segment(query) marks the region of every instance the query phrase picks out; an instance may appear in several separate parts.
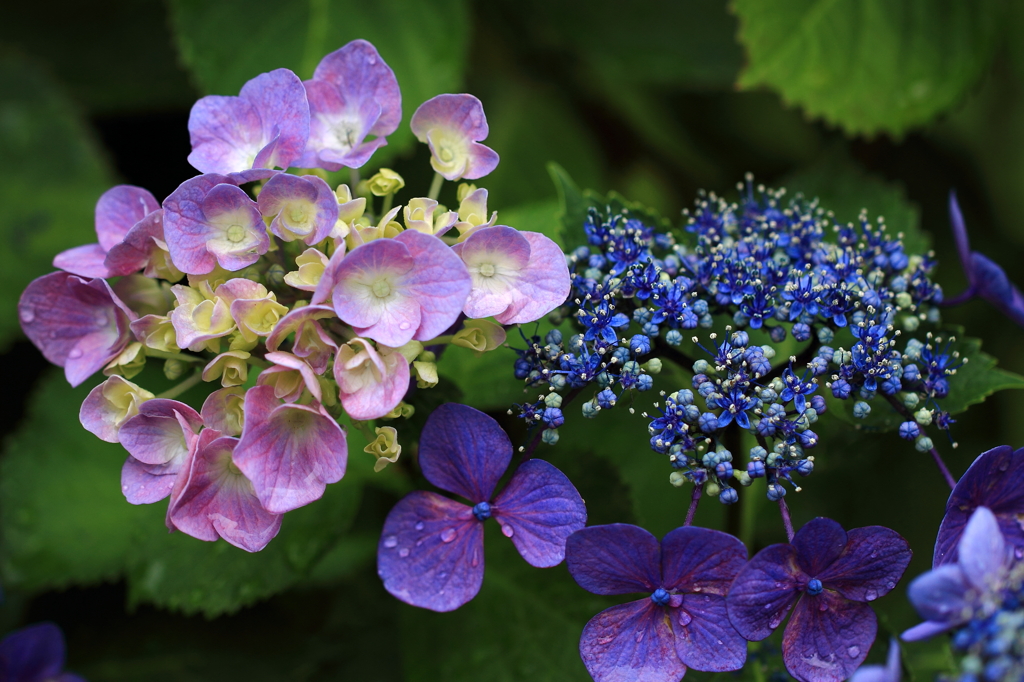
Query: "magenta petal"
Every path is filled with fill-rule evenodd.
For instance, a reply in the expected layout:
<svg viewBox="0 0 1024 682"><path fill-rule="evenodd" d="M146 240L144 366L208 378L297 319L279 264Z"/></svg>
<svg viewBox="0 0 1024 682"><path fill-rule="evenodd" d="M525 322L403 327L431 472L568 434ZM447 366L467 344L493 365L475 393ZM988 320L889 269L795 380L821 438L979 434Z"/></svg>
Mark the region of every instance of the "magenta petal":
<svg viewBox="0 0 1024 682"><path fill-rule="evenodd" d="M143 463L133 457L129 456L122 467L121 482L122 492L129 503L136 505L155 503L168 497L171 493L178 475L182 471L183 460L174 460L162 465L152 465Z"/></svg>
<svg viewBox="0 0 1024 682"><path fill-rule="evenodd" d="M1008 446L999 446L980 455L959 480L946 505L946 512L939 529L933 557L933 565L937 566L957 561L958 556L957 547L969 518L980 505L990 509L999 521L1000 529L1007 543L1015 548L1018 553L1024 553L1024 529L1018 521L1018 515L1024 514L1024 448L1014 451Z"/></svg>
<svg viewBox="0 0 1024 682"><path fill-rule="evenodd" d="M309 305L293 309L278 321L270 335L266 340L267 349L271 351L277 350L289 334L296 333L306 322L335 317L335 313L332 307L319 305Z"/></svg>
<svg viewBox="0 0 1024 682"><path fill-rule="evenodd" d="M258 385L247 392L244 405L246 418L241 438L233 454L234 463L252 482L259 500L267 511L281 514L321 498L327 483L335 483L344 476L347 460L347 447L345 434L335 420L313 408L294 404L281 404L274 396L274 387Z"/></svg>
<svg viewBox="0 0 1024 682"><path fill-rule="evenodd" d="M441 612L454 610L472 599L479 591L484 574L482 524L475 519L470 508L432 492L414 491L398 502L386 517L378 549L378 572L388 592L400 600L409 604Z"/></svg>
<svg viewBox="0 0 1024 682"><path fill-rule="evenodd" d="M453 324L459 316L472 285L468 270L455 252L437 237L421 233L415 230L406 230L397 236L394 240L406 246L414 261L414 268L402 278L402 288L420 304L421 320L413 338L420 340L430 340L441 334ZM403 344L383 342L397 347Z"/></svg>
<svg viewBox="0 0 1024 682"><path fill-rule="evenodd" d="M54 257L53 266L71 274L92 278L105 278L111 276L105 264L106 252L100 244L87 244L61 252Z"/></svg>
<svg viewBox="0 0 1024 682"><path fill-rule="evenodd" d="M357 39L324 57L318 65L313 76L314 80L328 81L337 87L345 102L350 103L372 100L379 104L380 113L369 133L376 136L384 136L393 133L397 128L401 119L401 93L393 71L383 60L373 45L365 40Z"/></svg>
<svg viewBox="0 0 1024 682"><path fill-rule="evenodd" d="M201 172L225 174L250 168L260 150L266 143L263 137L260 116L252 104L238 97L211 95L198 100L191 109L188 125L191 140L192 150L188 157L189 163Z"/></svg>
<svg viewBox="0 0 1024 682"><path fill-rule="evenodd" d="M498 322L505 325L526 323L536 321L565 302L569 294L570 280L564 254L555 242L542 234L530 232L519 232L529 242L531 249L531 257L527 267L521 275L520 294L520 303L514 309L510 309L494 317Z"/></svg>
<svg viewBox="0 0 1024 682"><path fill-rule="evenodd" d="M354 359L360 362L359 367L350 367L337 356L333 368L333 374L339 387L340 399L345 410L353 419L362 420L378 419L391 412L401 401L409 389L410 374L409 363L400 352L394 351L382 356L369 343L363 342L363 351Z"/></svg>
<svg viewBox="0 0 1024 682"><path fill-rule="evenodd" d="M871 601L890 592L902 576L912 557L912 553L906 540L893 530L879 526L872 526L849 530L847 546L837 560L816 576L827 588L835 590L848 599L856 601Z"/></svg>
<svg viewBox="0 0 1024 682"><path fill-rule="evenodd" d="M423 474L430 483L442 489L459 495L474 503L489 501L498 480L507 468L512 456L512 445L507 435L493 418L471 407L447 402L435 409L425 423L420 438L419 462Z"/></svg>
<svg viewBox="0 0 1024 682"><path fill-rule="evenodd" d="M681 606L670 610L670 620L675 637L676 651L679 657L686 666L700 671L713 672L739 670L745 663L747 652L747 641L734 629L729 620L725 596L706 594L683 594Z"/></svg>
<svg viewBox="0 0 1024 682"><path fill-rule="evenodd" d="M727 602L730 620L739 633L749 641L758 641L766 638L779 626L808 580L797 564L796 550L790 544L776 544L761 550L742 568L734 580L727 596Z"/></svg>
<svg viewBox="0 0 1024 682"><path fill-rule="evenodd" d="M817 517L808 522L797 532L792 541L797 553L797 559L800 566L809 576L815 577L823 571L841 555L847 545L847 534L840 524L830 519L823 517Z"/></svg>
<svg viewBox="0 0 1024 682"><path fill-rule="evenodd" d="M139 413L127 421L121 428L119 434L120 443L134 457L144 464L160 465L176 459L183 460L192 444L191 440L203 425L201 416L189 406L175 400L159 399L151 399L139 405Z"/></svg>
<svg viewBox="0 0 1024 682"><path fill-rule="evenodd" d="M57 625L49 622L43 622L26 627L9 634L0 641L0 673L4 674L3 682L41 682L57 676L64 667L66 649L63 633Z"/></svg>
<svg viewBox="0 0 1024 682"><path fill-rule="evenodd" d="M231 471L231 455L238 441L234 438L225 437L214 440L198 450L192 461L186 484L174 501L169 513L171 523L182 532L202 540L213 541L220 537L233 545L250 552L260 551L279 532L282 516L265 511L260 504L249 481L242 475Z"/></svg>
<svg viewBox="0 0 1024 682"><path fill-rule="evenodd" d="M678 682L687 670L677 655L673 633L665 617L664 609L653 604L648 598L612 607L598 614L588 622L583 631L580 642L580 655L588 671L596 682Z"/></svg>
<svg viewBox="0 0 1024 682"><path fill-rule="evenodd" d="M747 555L745 546L735 537L719 531L691 526L674 529L662 541L662 585L665 589L725 596L734 578L746 563Z"/></svg>
<svg viewBox="0 0 1024 682"><path fill-rule="evenodd" d="M841 682L851 676L865 659L875 639L877 628L875 613L867 604L847 600L835 593L826 591L816 596L805 595L794 611L783 638L783 658L788 671L800 682Z"/></svg>
<svg viewBox="0 0 1024 682"><path fill-rule="evenodd" d="M568 478L554 466L543 460L531 459L519 467L508 484L496 498L493 507L493 516L501 525L503 533L510 538L523 558L530 564L537 567L549 567L557 565L564 559L566 539L586 525L587 513L583 500Z"/></svg>
<svg viewBox="0 0 1024 682"><path fill-rule="evenodd" d="M491 148L485 145L478 143L473 143L469 145L469 162L466 169L462 174L462 178L471 180L480 178L486 176L495 169L500 160L499 155Z"/></svg>
<svg viewBox="0 0 1024 682"><path fill-rule="evenodd" d="M656 538L644 529L628 524L610 524L581 529L569 537L566 544L566 558L568 571L580 586L593 593L607 595L640 592L650 593L661 587L661 547Z"/></svg>
<svg viewBox="0 0 1024 682"><path fill-rule="evenodd" d="M95 208L95 223L99 243L105 253L123 241L132 227L147 215L159 209L160 205L149 191L139 187L127 185L119 185L108 190L100 197Z"/></svg>

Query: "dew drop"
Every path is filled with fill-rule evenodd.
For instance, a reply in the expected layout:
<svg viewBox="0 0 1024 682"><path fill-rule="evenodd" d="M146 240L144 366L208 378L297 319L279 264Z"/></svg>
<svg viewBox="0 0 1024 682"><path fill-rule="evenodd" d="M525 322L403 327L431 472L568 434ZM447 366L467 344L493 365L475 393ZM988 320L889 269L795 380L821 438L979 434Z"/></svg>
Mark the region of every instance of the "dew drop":
<svg viewBox="0 0 1024 682"><path fill-rule="evenodd" d="M420 547L423 543L424 542L424 538L420 538L420 539L416 541L416 547Z"/></svg>
<svg viewBox="0 0 1024 682"><path fill-rule="evenodd" d="M888 581L886 585L887 589L891 590L892 589L895 587L895 582L891 581Z"/></svg>
<svg viewBox="0 0 1024 682"><path fill-rule="evenodd" d="M511 538L514 534L514 528L510 525L504 525L500 527L504 536Z"/></svg>
<svg viewBox="0 0 1024 682"><path fill-rule="evenodd" d="M770 629L774 629L778 627L782 620L782 613L776 614L772 616L769 620L768 624Z"/></svg>
<svg viewBox="0 0 1024 682"><path fill-rule="evenodd" d="M398 540L396 536L392 535L385 538L383 543L384 547L389 548L393 548L397 546Z"/></svg>
<svg viewBox="0 0 1024 682"><path fill-rule="evenodd" d="M678 623L682 626L686 626L692 621L692 617L689 613L682 609L678 610Z"/></svg>
<svg viewBox="0 0 1024 682"><path fill-rule="evenodd" d="M764 605L765 610L770 610L772 607L773 606L769 603Z"/></svg>
<svg viewBox="0 0 1024 682"><path fill-rule="evenodd" d="M998 467L1001 472L1004 472L1008 470L1010 463L1008 459L1003 459L1000 463Z"/></svg>
<svg viewBox="0 0 1024 682"><path fill-rule="evenodd" d="M444 595L445 594L445 590L444 589L440 589L438 594L440 595Z"/></svg>
<svg viewBox="0 0 1024 682"><path fill-rule="evenodd" d="M783 584L780 582L776 582L774 587L778 589L783 587Z"/></svg>
<svg viewBox="0 0 1024 682"><path fill-rule="evenodd" d="M109 323L109 319L107 315L102 312L98 312L95 316L95 322L97 326L101 327L105 326Z"/></svg>
<svg viewBox="0 0 1024 682"><path fill-rule="evenodd" d="M1014 550L1015 558L1020 559L1024 558L1024 547L1017 546Z"/></svg>
<svg viewBox="0 0 1024 682"><path fill-rule="evenodd" d="M399 551L399 556L403 558L409 557L408 556L410 552L408 548L401 548Z"/></svg>
<svg viewBox="0 0 1024 682"><path fill-rule="evenodd" d="M448 576L447 572L442 571L437 574L437 578L443 580Z"/></svg>
<svg viewBox="0 0 1024 682"><path fill-rule="evenodd" d="M71 350L68 355L69 358L74 359L80 358L83 354L83 351L79 348L76 347Z"/></svg>
<svg viewBox="0 0 1024 682"><path fill-rule="evenodd" d="M440 539L445 543L449 543L455 540L457 535L455 529L451 528L447 528L442 531L440 535Z"/></svg>
<svg viewBox="0 0 1024 682"><path fill-rule="evenodd" d="M421 532L424 528L424 523L422 522L417 522L414 527L416 528L414 529Z"/></svg>
<svg viewBox="0 0 1024 682"><path fill-rule="evenodd" d="M828 610L828 606L827 602L823 599L819 601L819 611L823 612Z"/></svg>
<svg viewBox="0 0 1024 682"><path fill-rule="evenodd" d="M856 658L860 653L860 648L856 645L848 647L847 651L850 658Z"/></svg>
<svg viewBox="0 0 1024 682"><path fill-rule="evenodd" d="M479 553L475 550L471 558L471 565L474 567L478 566L480 561Z"/></svg>
<svg viewBox="0 0 1024 682"><path fill-rule="evenodd" d="M874 590L868 590L865 594L865 599L868 601L873 601L878 598L878 593Z"/></svg>
<svg viewBox="0 0 1024 682"><path fill-rule="evenodd" d="M20 313L20 318L23 323L27 324L32 322L35 318L34 312L28 308L23 308Z"/></svg>
<svg viewBox="0 0 1024 682"><path fill-rule="evenodd" d="M875 559L873 558L877 558L878 554L878 552L876 551L874 551L870 553L870 558Z"/></svg>
<svg viewBox="0 0 1024 682"><path fill-rule="evenodd" d="M406 331L410 329L411 325L407 322L403 322L399 324L399 329L403 331Z"/></svg>

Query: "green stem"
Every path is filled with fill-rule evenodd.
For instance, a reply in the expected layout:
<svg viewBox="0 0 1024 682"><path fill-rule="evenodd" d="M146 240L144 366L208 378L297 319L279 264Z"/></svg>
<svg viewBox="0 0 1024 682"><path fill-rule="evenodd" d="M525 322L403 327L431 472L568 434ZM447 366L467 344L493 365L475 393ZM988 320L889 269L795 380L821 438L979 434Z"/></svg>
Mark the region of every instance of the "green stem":
<svg viewBox="0 0 1024 682"><path fill-rule="evenodd" d="M382 216L387 214L391 210L393 202L394 194L392 193L385 196L382 203L381 214Z"/></svg>
<svg viewBox="0 0 1024 682"><path fill-rule="evenodd" d="M177 352L162 351L148 348L145 351L147 356L152 357L166 359L172 359L194 363L206 362L206 360L202 358Z"/></svg>
<svg viewBox="0 0 1024 682"><path fill-rule="evenodd" d="M436 200L438 198L444 179L444 178L440 173L436 173L433 179L428 194L428 198Z"/></svg>
<svg viewBox="0 0 1024 682"><path fill-rule="evenodd" d="M166 391L154 396L159 399L174 399L197 384L202 380L202 373L197 370L194 374Z"/></svg>
<svg viewBox="0 0 1024 682"><path fill-rule="evenodd" d="M350 188L354 197L356 194L357 186L360 181L360 175L359 170L355 168L350 168Z"/></svg>

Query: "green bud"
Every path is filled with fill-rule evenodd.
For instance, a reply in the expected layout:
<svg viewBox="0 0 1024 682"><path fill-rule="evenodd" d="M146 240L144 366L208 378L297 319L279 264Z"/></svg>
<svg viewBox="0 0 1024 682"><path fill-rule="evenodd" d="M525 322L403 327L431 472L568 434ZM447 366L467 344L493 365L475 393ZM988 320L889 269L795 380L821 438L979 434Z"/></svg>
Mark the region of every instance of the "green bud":
<svg viewBox="0 0 1024 682"><path fill-rule="evenodd" d="M932 422L932 412L928 409L923 407L914 414L914 418L917 423L922 426L929 426Z"/></svg>
<svg viewBox="0 0 1024 682"><path fill-rule="evenodd" d="M268 268L265 274L265 284L270 288L279 288L285 286L285 276L287 273L282 265L275 263Z"/></svg>
<svg viewBox="0 0 1024 682"><path fill-rule="evenodd" d="M752 480L748 473L740 469L734 469L733 473L733 477L739 484L743 486L748 486L752 484Z"/></svg>
<svg viewBox="0 0 1024 682"><path fill-rule="evenodd" d="M549 392L545 397L544 401L546 406L550 408L560 408L562 404L562 397L560 394L553 392Z"/></svg>
<svg viewBox="0 0 1024 682"><path fill-rule="evenodd" d="M933 446L933 441L927 436L923 435L918 437L915 441L915 447L917 451L922 452L927 452L931 450Z"/></svg>
<svg viewBox="0 0 1024 682"><path fill-rule="evenodd" d="M775 357L776 353L775 347L768 345L761 346L763 353L766 358L771 359Z"/></svg>
<svg viewBox="0 0 1024 682"><path fill-rule="evenodd" d="M172 381L178 380L185 371L187 365L183 361L175 359L167 359L164 364L163 371L166 378Z"/></svg>
<svg viewBox="0 0 1024 682"><path fill-rule="evenodd" d="M917 316L911 315L907 315L902 318L902 327L909 332L913 332L917 330L920 324L920 320Z"/></svg>
<svg viewBox="0 0 1024 682"><path fill-rule="evenodd" d="M709 371L710 367L709 363L704 359L699 359L693 363L692 369L695 374L705 374Z"/></svg>
<svg viewBox="0 0 1024 682"><path fill-rule="evenodd" d="M920 403L920 398L918 394L914 393L905 393L903 397L903 403L907 408L912 409L916 407Z"/></svg>
<svg viewBox="0 0 1024 682"><path fill-rule="evenodd" d="M669 480L671 485L675 487L681 487L685 484L687 479L683 473L679 471L675 471L670 474Z"/></svg>
<svg viewBox="0 0 1024 682"><path fill-rule="evenodd" d="M542 433L542 440L545 444L549 445L553 445L557 443L559 439L559 435L557 429L545 429Z"/></svg>
<svg viewBox="0 0 1024 682"><path fill-rule="evenodd" d="M902 308L908 308L913 304L913 300L911 296L908 292L902 292L897 294L895 300L898 306Z"/></svg>
<svg viewBox="0 0 1024 682"><path fill-rule="evenodd" d="M659 374L662 370L663 366L662 361L658 358L652 358L643 365L643 368L648 374L655 375Z"/></svg>
<svg viewBox="0 0 1024 682"><path fill-rule="evenodd" d="M397 173L390 169L382 168L377 173L368 179L367 184L367 190L373 195L382 197L393 194L405 186L404 179Z"/></svg>
<svg viewBox="0 0 1024 682"><path fill-rule="evenodd" d="M721 490L720 485L714 482L708 482L705 486L705 493L710 496L716 497L720 494Z"/></svg>

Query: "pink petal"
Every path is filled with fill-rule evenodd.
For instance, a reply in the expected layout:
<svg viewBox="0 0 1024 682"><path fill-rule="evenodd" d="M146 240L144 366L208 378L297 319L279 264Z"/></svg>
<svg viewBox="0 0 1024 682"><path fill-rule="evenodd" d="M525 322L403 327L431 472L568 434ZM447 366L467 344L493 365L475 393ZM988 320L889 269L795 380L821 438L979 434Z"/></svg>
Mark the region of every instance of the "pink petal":
<svg viewBox="0 0 1024 682"><path fill-rule="evenodd" d="M164 200L164 228L166 241L172 262L180 270L188 274L206 274L213 271L217 264L217 258L205 248L212 229L203 211L202 204L207 195L219 184L226 183L233 184L231 180L225 176L211 173L195 177L185 181Z"/></svg>
<svg viewBox="0 0 1024 682"><path fill-rule="evenodd" d="M676 653L674 635L665 617L664 608L656 606L648 597L610 608L598 614L588 622L582 633L580 643L580 655L588 671L596 682L679 682L687 669Z"/></svg>
<svg viewBox="0 0 1024 682"><path fill-rule="evenodd" d="M253 164L253 168L270 168L279 167L286 170L301 155L309 136L309 110L304 88L300 79L288 69L280 68L258 76L247 82L240 91L240 97L252 103L261 120L264 140L268 141L267 147L261 150Z"/></svg>
<svg viewBox="0 0 1024 682"><path fill-rule="evenodd" d="M133 457L129 456L122 467L121 481L122 491L127 501L133 505L151 504L167 498L171 493L178 475L182 469L183 461L176 460L160 465L144 464Z"/></svg>
<svg viewBox="0 0 1024 682"><path fill-rule="evenodd" d="M113 247L122 242L133 226L151 213L159 209L160 205L149 191L142 188L128 185L120 185L107 190L99 199L95 208L95 221L98 240L104 252L110 251Z"/></svg>
<svg viewBox="0 0 1024 682"><path fill-rule="evenodd" d="M313 79L335 83L346 103L371 99L380 104L380 114L369 133L378 136L389 135L396 130L401 119L401 95L397 81L392 70L382 59L374 46L365 40L357 39L324 57L314 72Z"/></svg>
<svg viewBox="0 0 1024 682"><path fill-rule="evenodd" d="M159 249L154 240L164 240L163 213L162 209L151 213L133 227L125 237L123 242L111 248L106 255L105 266L114 276L124 276L138 271L148 266L153 252Z"/></svg>
<svg viewBox="0 0 1024 682"><path fill-rule="evenodd" d="M121 428L119 436L121 444L134 457L144 464L162 465L174 460L184 460L195 436L203 425L201 416L192 408L178 401L163 399L154 399L142 403L139 408L139 414L128 420Z"/></svg>
<svg viewBox="0 0 1024 682"><path fill-rule="evenodd" d="M459 256L436 236L423 234L414 230L406 230L397 236L394 240L406 246L414 261L414 267L402 278L401 289L418 302L421 312L421 320L413 338L420 340L430 340L441 334L454 324L461 312L472 285L468 271ZM410 339L406 339L400 343L382 342L394 348L403 345Z"/></svg>
<svg viewBox="0 0 1024 682"><path fill-rule="evenodd" d="M266 353L265 358L276 366L264 370L257 382L258 385L263 385L263 375L278 368L282 371L298 371L306 388L317 402L321 402L322 398L321 387L316 375L310 366L303 360L290 353L278 351ZM299 396L295 396L294 400L301 396L301 391Z"/></svg>
<svg viewBox="0 0 1024 682"><path fill-rule="evenodd" d="M204 402L201 411L201 417L207 428L214 429L227 436L236 436L241 433L244 420L244 402L245 389L241 387L230 387L220 389L211 393Z"/></svg>
<svg viewBox="0 0 1024 682"><path fill-rule="evenodd" d="M529 265L531 252L530 243L518 231L506 226L496 226L475 231L466 241L452 247L466 265L471 277L472 288L462 311L471 319L500 315L513 306L520 307L524 304L520 290L523 280L522 273Z"/></svg>
<svg viewBox="0 0 1024 682"><path fill-rule="evenodd" d="M519 290L520 296L519 304L515 310L508 310L495 316L498 322L505 325L520 324L538 320L565 302L569 295L570 281L564 254L555 242L542 234L530 232L519 232L530 243L531 251L530 261L526 269L521 273Z"/></svg>
<svg viewBox="0 0 1024 682"><path fill-rule="evenodd" d="M189 163L203 173L214 173L225 174L251 168L256 156L268 140L264 140L260 117L253 104L238 97L212 95L200 99L193 105L188 122L192 151L188 157Z"/></svg>
<svg viewBox="0 0 1024 682"><path fill-rule="evenodd" d="M111 276L105 264L106 252L100 244L88 244L64 251L56 255L53 260L53 266L71 274L89 278L105 278Z"/></svg>
<svg viewBox="0 0 1024 682"><path fill-rule="evenodd" d="M379 574L387 591L405 603L440 612L451 611L471 600L479 591L484 573L482 524L473 516L470 508L432 492L414 491L398 502L388 515L383 526L377 557Z"/></svg>
<svg viewBox="0 0 1024 682"><path fill-rule="evenodd" d="M350 362L344 363L339 358L335 361L333 373L340 390L340 399L345 410L353 419L362 420L377 419L391 412L402 400L409 388L410 374L409 363L400 352L394 351L382 356L372 346L361 339L354 339L352 343L361 342L362 350ZM373 367L366 365L367 360Z"/></svg>
<svg viewBox="0 0 1024 682"><path fill-rule="evenodd" d="M440 94L426 101L417 108L410 121L410 126L414 134L420 142L426 142L429 131L438 128L452 129L457 131L468 140L479 141L486 138L489 131L482 104L475 96L467 94Z"/></svg>
<svg viewBox="0 0 1024 682"><path fill-rule="evenodd" d="M271 232L287 241L293 240L293 234L304 234L302 241L309 245L318 243L327 238L337 221L338 215L338 207L337 198L326 182L315 176L296 176L282 173L271 178L264 186L258 198L259 211L264 216L273 218L270 228ZM307 217L305 223L294 223L290 218L291 210L296 203L303 206Z"/></svg>

